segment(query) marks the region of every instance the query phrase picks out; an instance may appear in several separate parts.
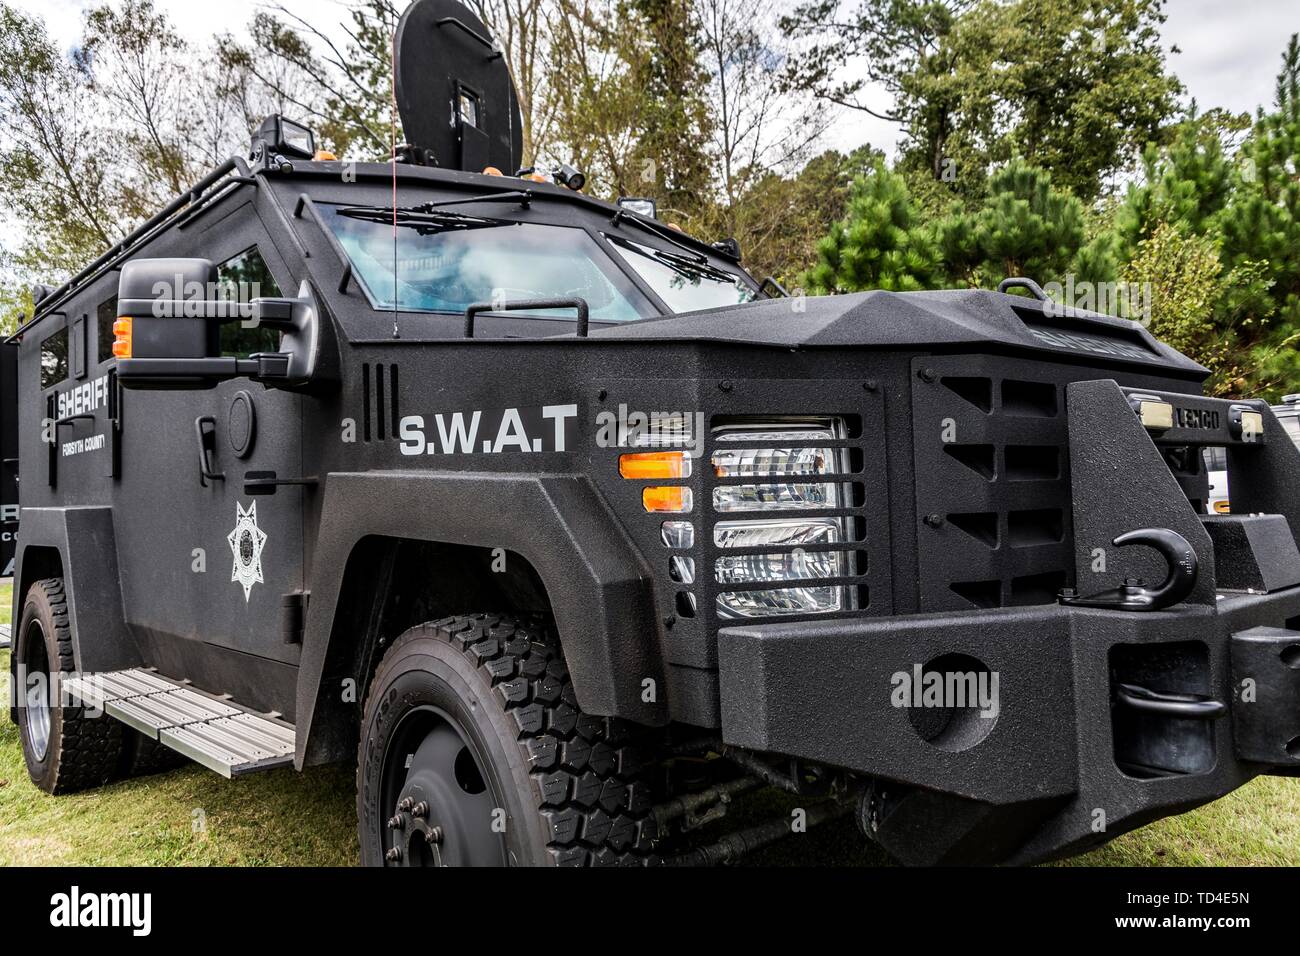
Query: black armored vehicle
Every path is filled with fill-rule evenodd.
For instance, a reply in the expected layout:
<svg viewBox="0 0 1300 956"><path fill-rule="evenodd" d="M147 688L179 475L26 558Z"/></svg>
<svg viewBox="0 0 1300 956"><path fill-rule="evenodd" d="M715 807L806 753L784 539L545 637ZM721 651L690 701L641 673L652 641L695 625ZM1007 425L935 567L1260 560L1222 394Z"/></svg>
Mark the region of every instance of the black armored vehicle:
<svg viewBox="0 0 1300 956"><path fill-rule="evenodd" d="M735 243L697 241L640 210L584 197L576 173L524 171L514 88L483 23L451 0L418 0L400 23L395 70L407 144L395 163L346 164L316 151L310 131L274 116L256 133L251 158L230 160L63 287L46 291L18 334L21 531L16 560L12 707L33 781L52 794L94 786L181 754L226 775L356 760L362 862L396 865L701 863L727 861L778 836L851 814L866 835L904 863L1033 862L1076 853L1149 821L1212 801L1258 776L1300 769L1300 455L1265 402L1203 398L1204 370L1130 322L1058 309L1024 279L1004 289L794 298L745 272ZM762 786L790 792L790 811L727 831L721 816L739 795ZM1225 450L1234 513L1205 516L1204 448Z"/></svg>

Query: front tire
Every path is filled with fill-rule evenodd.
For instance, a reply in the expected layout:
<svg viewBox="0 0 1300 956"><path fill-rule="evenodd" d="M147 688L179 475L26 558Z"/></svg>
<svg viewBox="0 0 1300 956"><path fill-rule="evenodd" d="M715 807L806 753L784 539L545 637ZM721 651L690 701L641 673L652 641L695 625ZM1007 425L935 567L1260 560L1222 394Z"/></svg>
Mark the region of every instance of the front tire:
<svg viewBox="0 0 1300 956"><path fill-rule="evenodd" d="M28 591L14 643L19 681L16 691L21 744L30 777L39 788L50 794L64 794L107 784L119 764L122 742L121 724L105 715L89 716L81 706L63 706L55 676L72 672L75 666L66 595L62 579L56 578L36 582Z"/></svg>
<svg viewBox="0 0 1300 956"><path fill-rule="evenodd" d="M638 779L642 764L640 750L630 743L627 724L580 713L556 638L548 627L497 614L450 618L408 630L387 651L372 681L363 714L358 759L358 824L363 865L455 865L459 866L638 865L653 861L654 830L648 785Z"/></svg>

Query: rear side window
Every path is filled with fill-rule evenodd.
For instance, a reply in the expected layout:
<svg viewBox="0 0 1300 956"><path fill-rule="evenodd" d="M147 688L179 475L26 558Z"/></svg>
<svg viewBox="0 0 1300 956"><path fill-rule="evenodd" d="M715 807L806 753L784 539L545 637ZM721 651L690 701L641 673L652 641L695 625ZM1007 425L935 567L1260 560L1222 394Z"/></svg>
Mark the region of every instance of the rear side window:
<svg viewBox="0 0 1300 956"><path fill-rule="evenodd" d="M40 349L41 381L41 389L44 390L63 382L68 376L68 331L65 327L42 341Z"/></svg>
<svg viewBox="0 0 1300 956"><path fill-rule="evenodd" d="M117 315L117 296L113 297L99 305L97 311L97 361L101 363L114 359L113 346L115 338L113 328Z"/></svg>
<svg viewBox="0 0 1300 956"><path fill-rule="evenodd" d="M229 301L249 302L258 297L282 297L282 293L257 247L252 247L218 265L219 298ZM273 329L260 327L246 329L241 322L222 323L220 334L220 344L222 355L244 358L259 352L273 352L278 349L280 334Z"/></svg>

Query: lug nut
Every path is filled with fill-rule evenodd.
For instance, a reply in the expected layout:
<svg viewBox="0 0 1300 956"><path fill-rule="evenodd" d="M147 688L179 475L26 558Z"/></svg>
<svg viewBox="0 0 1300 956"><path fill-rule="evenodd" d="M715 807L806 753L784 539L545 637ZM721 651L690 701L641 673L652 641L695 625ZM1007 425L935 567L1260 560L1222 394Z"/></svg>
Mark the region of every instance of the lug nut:
<svg viewBox="0 0 1300 956"><path fill-rule="evenodd" d="M385 858L389 862L400 862L402 858L402 852L399 847L394 847L388 851Z"/></svg>
<svg viewBox="0 0 1300 956"><path fill-rule="evenodd" d="M417 819L423 819L427 817L429 812L429 803L422 801L414 805L411 811L413 817Z"/></svg>
<svg viewBox="0 0 1300 956"><path fill-rule="evenodd" d="M399 812L410 812L414 805L414 800L409 797L405 798L399 803L397 808Z"/></svg>
<svg viewBox="0 0 1300 956"><path fill-rule="evenodd" d="M402 830L405 826L405 819L401 816L395 816L389 820L387 825L389 829Z"/></svg>
<svg viewBox="0 0 1300 956"><path fill-rule="evenodd" d="M444 835L442 828L436 825L430 829L426 836L427 843L440 845L443 841Z"/></svg>

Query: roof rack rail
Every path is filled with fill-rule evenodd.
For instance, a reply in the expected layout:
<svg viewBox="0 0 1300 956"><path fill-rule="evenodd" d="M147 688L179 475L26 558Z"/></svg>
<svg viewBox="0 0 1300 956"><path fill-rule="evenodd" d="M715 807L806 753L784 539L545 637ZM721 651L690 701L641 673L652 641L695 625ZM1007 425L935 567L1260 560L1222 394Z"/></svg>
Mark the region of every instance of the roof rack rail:
<svg viewBox="0 0 1300 956"><path fill-rule="evenodd" d="M23 334L38 324L47 316L56 312L56 308L81 287L98 278L136 248L152 237L175 218L215 201L218 195L214 187L224 188L230 185L254 184L258 181L248 166L240 157L232 157L224 162L184 193L174 199L156 214L61 286L43 298L34 310L34 316L4 341L8 345L20 340Z"/></svg>

